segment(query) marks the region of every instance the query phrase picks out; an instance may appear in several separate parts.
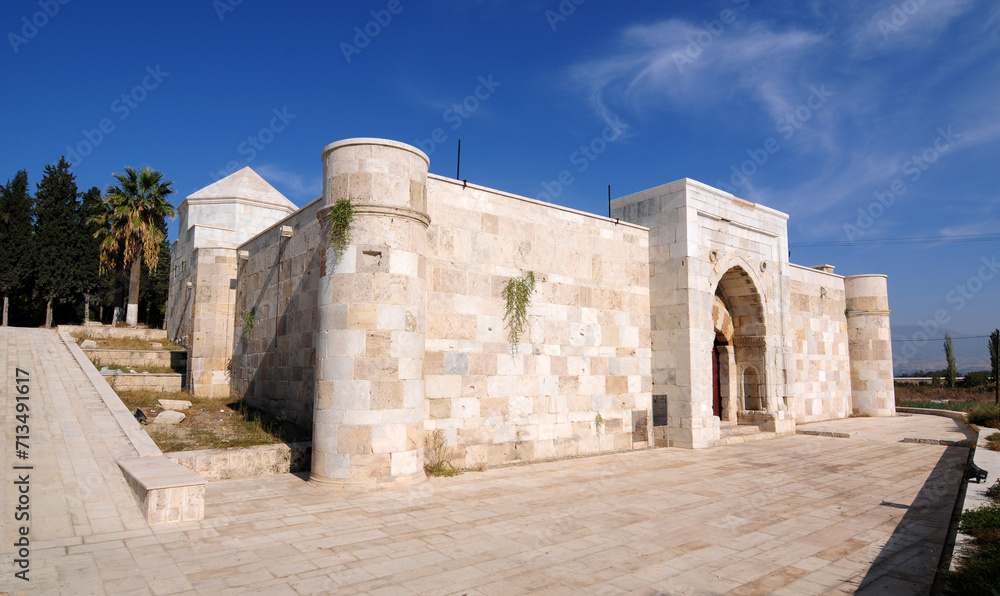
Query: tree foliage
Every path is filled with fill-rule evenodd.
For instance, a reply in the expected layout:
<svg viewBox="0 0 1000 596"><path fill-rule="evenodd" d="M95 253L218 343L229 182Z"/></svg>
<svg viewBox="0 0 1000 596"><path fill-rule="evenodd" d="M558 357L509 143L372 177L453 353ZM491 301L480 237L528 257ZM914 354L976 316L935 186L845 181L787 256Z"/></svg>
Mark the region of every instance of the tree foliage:
<svg viewBox="0 0 1000 596"><path fill-rule="evenodd" d="M28 177L25 170L21 170L5 185L0 187L0 293L4 302L2 325L7 326L8 303L11 295L27 287L33 271L32 236L32 200L28 188Z"/></svg>
<svg viewBox="0 0 1000 596"><path fill-rule="evenodd" d="M54 301L65 302L73 298L79 288L79 256L72 241L79 231L77 204L78 193L74 174L69 172L70 165L63 156L57 164L46 166L44 176L37 186L36 199L35 242L36 271L35 282L39 294L46 302L46 326L52 326L51 306Z"/></svg>
<svg viewBox="0 0 1000 596"><path fill-rule="evenodd" d="M140 312L147 312L146 323L151 327L158 327L162 325L166 310L166 303L169 291L170 259L170 247L167 238L167 225L165 217L161 217L156 226L163 232L164 238L160 243L157 267L153 271L144 263L142 263L139 299Z"/></svg>
<svg viewBox="0 0 1000 596"><path fill-rule="evenodd" d="M107 276L102 274L100 268L100 242L96 237L99 230L98 222L103 214L105 207L100 191L97 187L93 187L83 194L79 210L79 226L76 238L78 245L77 251L80 256L78 284L78 292L83 295L87 306L85 310L89 310L91 303L100 304L107 293L109 282L113 283Z"/></svg>
<svg viewBox="0 0 1000 596"><path fill-rule="evenodd" d="M947 362L946 384L948 388L954 388L955 386L957 374L957 366L954 351L953 341L950 334L946 333L945 336L944 348Z"/></svg>
<svg viewBox="0 0 1000 596"><path fill-rule="evenodd" d="M123 174L113 174L119 184L109 187L105 199L105 211L97 222L101 228L97 235L101 241L101 271L117 269L127 271L130 277L128 297L128 324L135 325L137 321L141 268L139 263L143 263L152 271L156 271L159 264L162 243L167 235L165 229L161 229L161 223L165 217L174 217L175 209L165 198L174 192L171 181L165 181L162 173L151 169L147 166L140 170L125 166Z"/></svg>
<svg viewBox="0 0 1000 596"><path fill-rule="evenodd" d="M995 394L995 403L1000 405L1000 329L996 329L991 335L989 341L989 350L991 362L991 368L992 380L994 384Z"/></svg>

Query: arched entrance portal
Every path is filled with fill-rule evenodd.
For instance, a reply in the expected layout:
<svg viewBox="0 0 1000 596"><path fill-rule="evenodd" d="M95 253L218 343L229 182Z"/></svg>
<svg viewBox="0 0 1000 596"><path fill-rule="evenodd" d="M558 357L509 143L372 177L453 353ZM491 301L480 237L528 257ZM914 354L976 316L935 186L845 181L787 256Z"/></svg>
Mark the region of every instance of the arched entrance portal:
<svg viewBox="0 0 1000 596"><path fill-rule="evenodd" d="M750 412L767 410L765 365L766 329L763 301L753 281L743 268L737 266L727 271L720 280L715 293L713 309L713 320L716 338L712 349L713 375L713 413L725 422L736 422L745 417L750 416Z"/></svg>

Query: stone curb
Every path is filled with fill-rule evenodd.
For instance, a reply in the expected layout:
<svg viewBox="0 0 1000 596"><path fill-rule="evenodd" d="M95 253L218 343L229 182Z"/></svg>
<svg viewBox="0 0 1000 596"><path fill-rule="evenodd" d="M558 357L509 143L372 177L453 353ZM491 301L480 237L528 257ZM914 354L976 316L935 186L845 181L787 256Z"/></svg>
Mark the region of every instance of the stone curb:
<svg viewBox="0 0 1000 596"><path fill-rule="evenodd" d="M902 440L903 443L951 446L964 447L971 448L975 446L976 442L970 439L960 440L923 438L911 437L907 437Z"/></svg>
<svg viewBox="0 0 1000 596"><path fill-rule="evenodd" d="M852 438L856 433L843 432L800 429L796 429L796 434L802 435L817 436L839 438Z"/></svg>
<svg viewBox="0 0 1000 596"><path fill-rule="evenodd" d="M965 496L961 511L964 512L993 502L985 493L988 488L993 485L1000 476L1000 453L987 449L987 437L999 431L994 428L978 428L979 434L979 439L972 456L971 462L989 473L989 477L985 483L976 483L966 482ZM953 571L965 546L965 544L972 538L959 532L956 537L955 545L950 564Z"/></svg>
<svg viewBox="0 0 1000 596"><path fill-rule="evenodd" d="M959 411L948 410L927 408L919 408L897 407L895 412L900 413L931 415L946 417L960 420L967 421L967 413Z"/></svg>

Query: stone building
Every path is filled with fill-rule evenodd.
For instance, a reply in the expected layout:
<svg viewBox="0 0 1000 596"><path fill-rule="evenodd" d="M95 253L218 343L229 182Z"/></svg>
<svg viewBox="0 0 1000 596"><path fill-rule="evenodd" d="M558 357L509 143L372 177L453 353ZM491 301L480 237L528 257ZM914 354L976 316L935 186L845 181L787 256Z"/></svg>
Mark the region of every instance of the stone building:
<svg viewBox="0 0 1000 596"><path fill-rule="evenodd" d="M843 418L855 413L894 416L888 301L885 275L838 276L832 266L804 267L788 262L787 215L688 179L614 200L610 219L430 174L428 156L407 144L375 139L353 139L323 149L323 196L299 209L248 168L190 195L180 206L179 238L173 245L167 328L171 338L189 348L189 389L200 396L240 396L250 405L313 429L312 480L322 483L366 487L422 480L426 441L437 435L455 466L495 465L666 445L693 448L714 447L741 430L792 434L796 423ZM504 321L503 285L530 272L536 280L522 342L511 347ZM330 247L328 212L343 197L354 203L350 242L342 254Z"/></svg>

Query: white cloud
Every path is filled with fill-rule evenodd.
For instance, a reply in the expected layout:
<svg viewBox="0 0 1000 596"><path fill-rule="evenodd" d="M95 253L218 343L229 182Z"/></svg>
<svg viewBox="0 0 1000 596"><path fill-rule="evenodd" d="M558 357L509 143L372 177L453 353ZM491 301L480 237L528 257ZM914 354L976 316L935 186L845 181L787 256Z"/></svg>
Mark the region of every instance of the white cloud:
<svg viewBox="0 0 1000 596"><path fill-rule="evenodd" d="M571 72L572 79L588 92L592 106L608 124L614 124L622 111L638 112L663 107L686 111L709 109L727 101L734 93L751 94L775 120L800 102L802 84L795 82L796 65L805 58L804 52L822 42L822 36L799 30L776 32L763 25L740 27L738 23L713 31L703 26L672 19L651 25L632 26L622 33L616 51L604 58L576 65Z"/></svg>
<svg viewBox="0 0 1000 596"><path fill-rule="evenodd" d="M956 19L972 9L975 4L974 0L884 0L869 5L865 16L856 23L850 38L850 42L855 53L862 56L893 51L910 50L914 48L933 46L941 35Z"/></svg>

